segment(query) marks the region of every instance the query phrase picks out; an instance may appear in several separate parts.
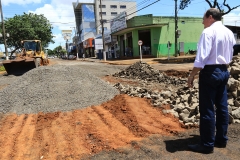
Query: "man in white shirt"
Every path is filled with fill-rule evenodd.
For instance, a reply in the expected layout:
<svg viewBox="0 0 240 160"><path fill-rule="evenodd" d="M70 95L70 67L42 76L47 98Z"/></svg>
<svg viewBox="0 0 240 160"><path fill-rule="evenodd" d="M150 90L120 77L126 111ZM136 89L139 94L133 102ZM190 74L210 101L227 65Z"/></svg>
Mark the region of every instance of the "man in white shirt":
<svg viewBox="0 0 240 160"><path fill-rule="evenodd" d="M193 69L188 78L188 86L192 88L193 84L194 77L200 70L199 77L199 100L200 122L199 131L200 129L200 143L198 144L188 146L191 151L203 153L213 153L214 147L225 148L227 143L228 115L227 91L226 86L229 77L229 73L227 69L227 65L229 64L232 59L233 53L233 46L236 42L232 31L227 28L223 25L221 21L222 15L218 9L212 8L207 10L203 18L204 29L198 43L198 47ZM216 109L216 121L215 118L215 107ZM214 133L216 128L216 134Z"/></svg>

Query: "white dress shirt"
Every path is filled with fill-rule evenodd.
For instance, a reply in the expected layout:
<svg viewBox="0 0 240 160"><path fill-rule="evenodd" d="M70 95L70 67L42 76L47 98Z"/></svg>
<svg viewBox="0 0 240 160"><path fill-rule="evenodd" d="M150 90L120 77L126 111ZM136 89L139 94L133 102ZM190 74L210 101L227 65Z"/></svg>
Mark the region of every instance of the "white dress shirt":
<svg viewBox="0 0 240 160"><path fill-rule="evenodd" d="M200 68L204 68L205 65L222 64L229 64L232 59L233 53L233 47L236 42L234 37L233 32L223 25L221 21L215 21L211 26L204 29L201 35L200 39L198 43L197 53L194 64L194 67Z"/></svg>

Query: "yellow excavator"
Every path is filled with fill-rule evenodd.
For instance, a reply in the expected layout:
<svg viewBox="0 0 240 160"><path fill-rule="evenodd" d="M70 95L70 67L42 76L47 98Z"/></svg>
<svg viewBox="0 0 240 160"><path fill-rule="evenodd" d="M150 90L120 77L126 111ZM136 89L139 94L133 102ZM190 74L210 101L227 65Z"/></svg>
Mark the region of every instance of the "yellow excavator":
<svg viewBox="0 0 240 160"><path fill-rule="evenodd" d="M49 63L49 61L44 52L42 49L41 42L40 40L24 40L20 42L23 44L23 48L21 52L22 53L17 54L15 59L11 60L6 60L2 62L3 65L8 75L21 75L25 73L34 68L41 66L48 65Z"/></svg>

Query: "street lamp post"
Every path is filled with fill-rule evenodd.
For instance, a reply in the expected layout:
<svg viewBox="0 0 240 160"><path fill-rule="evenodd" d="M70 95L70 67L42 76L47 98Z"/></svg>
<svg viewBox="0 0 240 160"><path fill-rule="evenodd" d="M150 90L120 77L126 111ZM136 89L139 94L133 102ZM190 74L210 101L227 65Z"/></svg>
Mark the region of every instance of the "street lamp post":
<svg viewBox="0 0 240 160"><path fill-rule="evenodd" d="M5 29L3 17L2 6L1 0L0 1L0 7L1 17L2 25L3 35L2 35L4 42L5 50L6 60L10 59L8 57L7 45L6 41L6 37L7 35L5 33ZM9 37L9 34L8 35Z"/></svg>

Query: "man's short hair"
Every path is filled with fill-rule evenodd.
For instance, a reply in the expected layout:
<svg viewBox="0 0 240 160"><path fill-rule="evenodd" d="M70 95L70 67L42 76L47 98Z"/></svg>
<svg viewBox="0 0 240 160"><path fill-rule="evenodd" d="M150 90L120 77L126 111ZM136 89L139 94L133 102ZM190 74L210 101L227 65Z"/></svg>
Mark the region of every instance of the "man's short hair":
<svg viewBox="0 0 240 160"><path fill-rule="evenodd" d="M207 19L211 14L213 18L214 19L217 21L221 21L222 17L222 13L218 10L220 9L213 8L211 8L207 10L205 14L205 15Z"/></svg>

